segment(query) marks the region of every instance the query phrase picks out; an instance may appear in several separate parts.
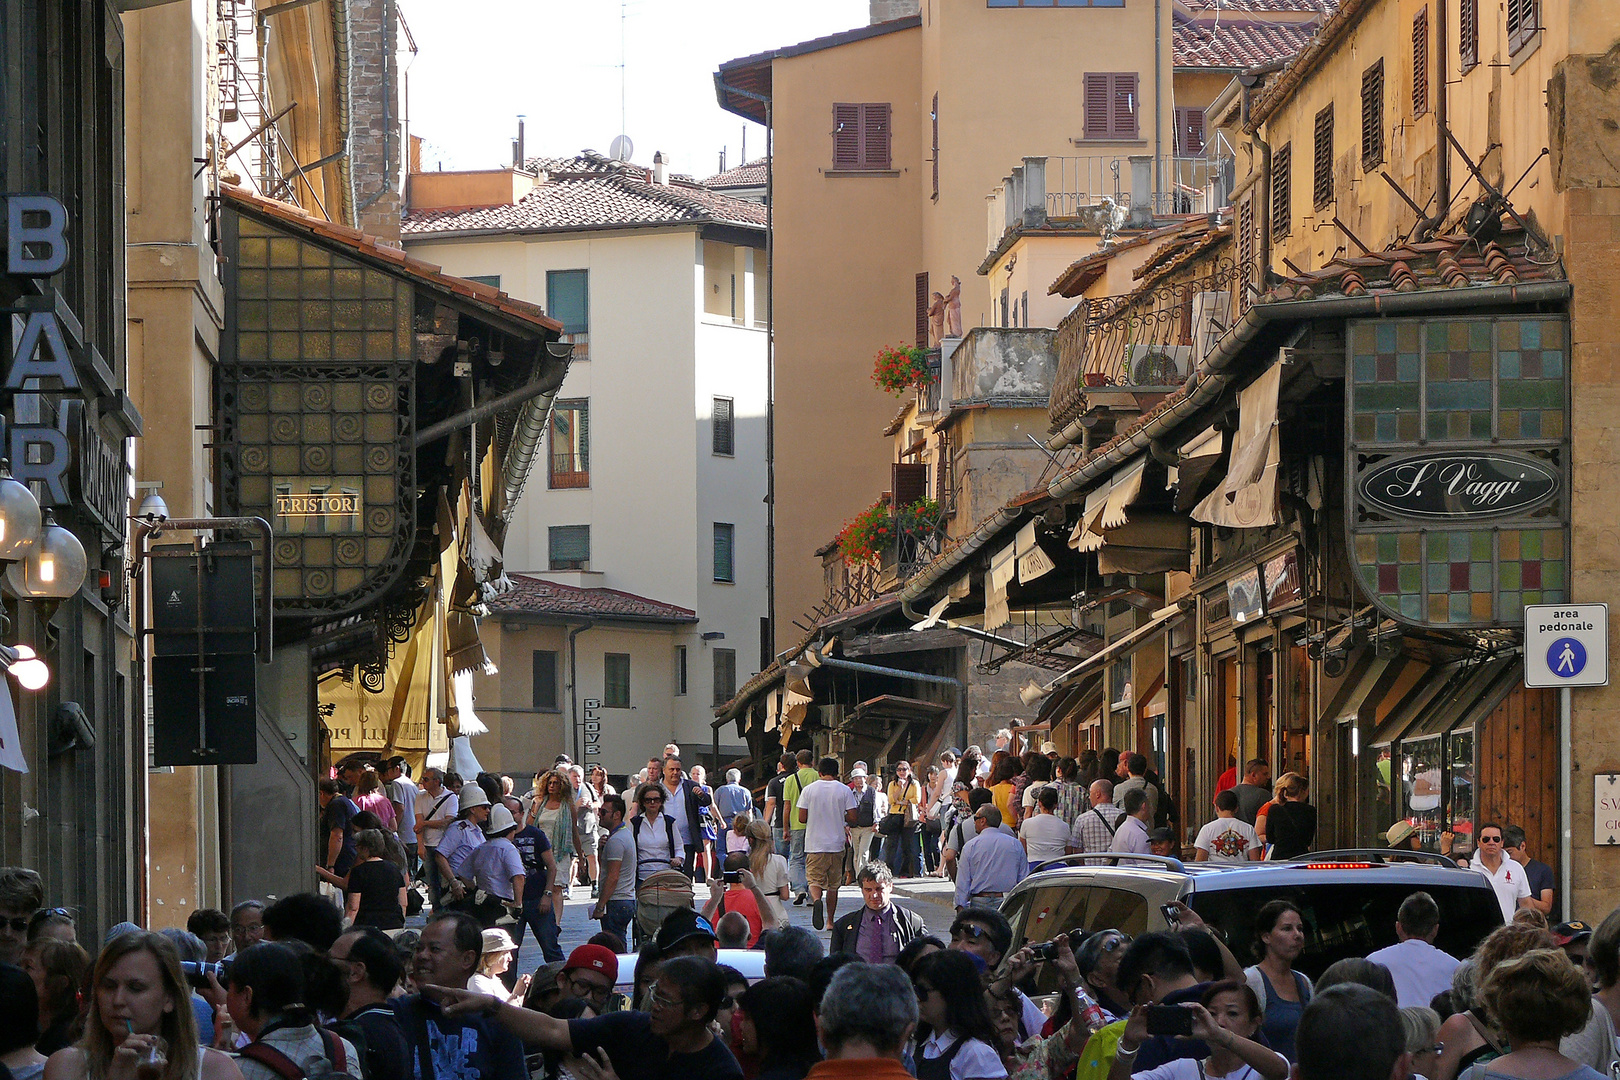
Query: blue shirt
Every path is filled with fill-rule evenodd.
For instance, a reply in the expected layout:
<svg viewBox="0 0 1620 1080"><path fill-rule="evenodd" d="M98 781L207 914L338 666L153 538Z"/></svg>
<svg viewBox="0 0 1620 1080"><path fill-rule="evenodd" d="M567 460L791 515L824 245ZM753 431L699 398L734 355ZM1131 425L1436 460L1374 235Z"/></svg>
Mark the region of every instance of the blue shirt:
<svg viewBox="0 0 1620 1080"><path fill-rule="evenodd" d="M1028 856L1018 839L999 829L987 828L965 843L959 857L955 901L957 907L967 906L972 896L983 893L1004 893L1011 890L1028 872Z"/></svg>
<svg viewBox="0 0 1620 1080"><path fill-rule="evenodd" d="M473 850L483 844L484 836L481 827L466 819L462 819L451 824L446 830L437 849L438 853L443 856L453 875L460 876Z"/></svg>
<svg viewBox="0 0 1620 1080"><path fill-rule="evenodd" d="M485 1016L445 1017L437 1005L414 994L394 999L391 1004L410 1049L411 1075L417 1080L423 1080L421 1047L425 1039L433 1080L528 1080L523 1042Z"/></svg>
<svg viewBox="0 0 1620 1080"><path fill-rule="evenodd" d="M525 873L525 884L523 906L526 910L538 908L542 897L546 895L548 874L541 856L551 850L551 844L545 832L536 825L531 825L518 831L511 839L520 854Z"/></svg>
<svg viewBox="0 0 1620 1080"><path fill-rule="evenodd" d="M742 785L728 783L716 789L713 796L715 809L726 827L730 827L734 817L739 813L746 811L752 812L753 802L751 791Z"/></svg>

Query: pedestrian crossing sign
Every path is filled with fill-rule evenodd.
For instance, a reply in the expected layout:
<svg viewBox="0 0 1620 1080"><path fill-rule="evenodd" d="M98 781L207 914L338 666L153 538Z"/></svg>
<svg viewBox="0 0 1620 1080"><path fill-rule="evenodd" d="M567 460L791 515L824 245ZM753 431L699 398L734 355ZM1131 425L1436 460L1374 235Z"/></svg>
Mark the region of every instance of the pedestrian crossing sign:
<svg viewBox="0 0 1620 1080"><path fill-rule="evenodd" d="M1608 637L1606 604L1527 605L1524 609L1524 663L1525 685L1531 687L1579 687L1608 685Z"/></svg>

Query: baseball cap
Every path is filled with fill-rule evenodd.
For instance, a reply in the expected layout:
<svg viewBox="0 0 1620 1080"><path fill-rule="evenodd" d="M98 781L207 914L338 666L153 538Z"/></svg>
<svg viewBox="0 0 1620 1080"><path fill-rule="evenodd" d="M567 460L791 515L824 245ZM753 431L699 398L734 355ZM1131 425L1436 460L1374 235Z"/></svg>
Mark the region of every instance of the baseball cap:
<svg viewBox="0 0 1620 1080"><path fill-rule="evenodd" d="M1551 932L1558 945L1561 947L1589 937L1593 934L1593 927L1581 920L1572 920L1558 924L1552 928Z"/></svg>
<svg viewBox="0 0 1620 1080"><path fill-rule="evenodd" d="M1057 753L1057 748L1054 742L1046 741L1041 744L1040 751L1043 755L1048 755Z"/></svg>
<svg viewBox="0 0 1620 1080"><path fill-rule="evenodd" d="M578 947L570 954L563 968L564 972L579 969L593 970L604 973L613 982L617 983L618 958L611 950L601 945L587 944Z"/></svg>
<svg viewBox="0 0 1620 1080"><path fill-rule="evenodd" d="M701 936L714 940L718 939L710 922L690 908L679 908L669 914L664 920L658 931L655 942L659 954L665 953L676 945L691 938Z"/></svg>

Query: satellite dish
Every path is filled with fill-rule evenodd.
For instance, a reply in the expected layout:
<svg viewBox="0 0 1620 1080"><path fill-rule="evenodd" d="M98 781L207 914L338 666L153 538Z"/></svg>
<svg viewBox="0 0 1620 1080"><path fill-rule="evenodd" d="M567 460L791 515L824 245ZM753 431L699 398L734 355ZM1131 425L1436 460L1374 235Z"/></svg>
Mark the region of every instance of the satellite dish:
<svg viewBox="0 0 1620 1080"><path fill-rule="evenodd" d="M630 162L633 152L633 144L629 136L620 134L611 141L609 155L611 159L623 162Z"/></svg>

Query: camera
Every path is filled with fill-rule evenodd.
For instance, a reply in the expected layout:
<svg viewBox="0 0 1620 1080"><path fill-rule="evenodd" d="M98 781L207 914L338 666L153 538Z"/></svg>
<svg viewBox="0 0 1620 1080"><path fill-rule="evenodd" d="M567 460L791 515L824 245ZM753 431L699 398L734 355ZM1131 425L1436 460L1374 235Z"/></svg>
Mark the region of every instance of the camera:
<svg viewBox="0 0 1620 1080"><path fill-rule="evenodd" d="M722 873L722 880L724 884L738 883L741 879L741 870L724 870Z"/></svg>
<svg viewBox="0 0 1620 1080"><path fill-rule="evenodd" d="M1146 1008L1146 1022L1148 1035L1156 1035L1190 1037L1192 1033L1192 1013L1190 1009L1177 1005L1151 1005Z"/></svg>
<svg viewBox="0 0 1620 1080"><path fill-rule="evenodd" d="M1058 956L1058 947L1059 936L1050 940L1030 947L1032 956L1037 962L1051 962L1056 960ZM1071 951L1077 951L1089 933L1081 927L1068 932L1067 936L1069 940Z"/></svg>
<svg viewBox="0 0 1620 1080"><path fill-rule="evenodd" d="M209 985L208 975L212 974L222 984L227 981L228 963L223 961L215 963L188 961L182 961L180 965L189 985L198 989L206 989Z"/></svg>

